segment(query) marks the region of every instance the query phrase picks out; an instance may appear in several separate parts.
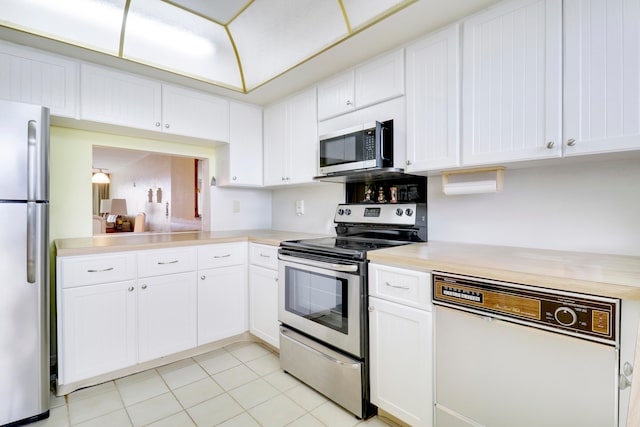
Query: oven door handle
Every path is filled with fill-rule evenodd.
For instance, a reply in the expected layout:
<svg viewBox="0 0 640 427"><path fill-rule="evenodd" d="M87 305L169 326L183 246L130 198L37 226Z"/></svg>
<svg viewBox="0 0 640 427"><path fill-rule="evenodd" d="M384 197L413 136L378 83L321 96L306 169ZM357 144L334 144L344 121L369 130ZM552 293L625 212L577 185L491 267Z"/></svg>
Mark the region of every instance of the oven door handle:
<svg viewBox="0 0 640 427"><path fill-rule="evenodd" d="M349 264L329 263L312 260L304 258L295 257L281 254L279 257L280 260L306 265L319 268L327 269L335 271L344 272L357 272L359 267L353 264Z"/></svg>

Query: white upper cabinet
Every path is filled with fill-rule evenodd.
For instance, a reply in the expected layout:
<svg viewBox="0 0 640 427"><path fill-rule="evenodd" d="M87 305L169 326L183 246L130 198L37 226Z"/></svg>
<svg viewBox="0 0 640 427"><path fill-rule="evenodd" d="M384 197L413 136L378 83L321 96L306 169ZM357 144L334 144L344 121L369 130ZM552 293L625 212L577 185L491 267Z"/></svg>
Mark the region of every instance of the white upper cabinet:
<svg viewBox="0 0 640 427"><path fill-rule="evenodd" d="M636 0L564 0L565 60L564 101L564 142L566 155L619 151L640 148L640 3Z"/></svg>
<svg viewBox="0 0 640 427"><path fill-rule="evenodd" d="M226 99L193 90L160 83L160 82L113 70L86 64L81 64L81 98L80 119L91 121L166 133L214 141L228 142L229 138L229 105Z"/></svg>
<svg viewBox="0 0 640 427"><path fill-rule="evenodd" d="M353 70L338 75L318 85L318 120L322 120L393 98L404 94L404 50L400 49L375 59L362 65Z"/></svg>
<svg viewBox="0 0 640 427"><path fill-rule="evenodd" d="M163 132L216 141L229 142L229 102L225 99L193 90L162 84L162 106Z"/></svg>
<svg viewBox="0 0 640 427"><path fill-rule="evenodd" d="M229 143L216 147L216 173L217 185L222 186L226 185L243 186L262 186L263 180L263 113L261 107L235 102L230 102L229 121Z"/></svg>
<svg viewBox="0 0 640 427"><path fill-rule="evenodd" d="M34 104L49 107L51 115L70 118L77 118L78 76L78 66L75 62L52 55L44 54L34 50L7 43L0 42L0 99Z"/></svg>
<svg viewBox="0 0 640 427"><path fill-rule="evenodd" d="M409 173L413 172L456 167L460 165L459 147L460 143L459 133L459 91L460 65L459 54L460 50L459 25L457 24L444 30L429 36L408 47L406 51L407 85L406 103L407 107L407 162L405 170Z"/></svg>
<svg viewBox="0 0 640 427"><path fill-rule="evenodd" d="M267 107L264 112L264 185L268 186L307 183L312 182L317 173L318 155L318 132L316 98L316 92L314 88L300 93L284 101Z"/></svg>
<svg viewBox="0 0 640 427"><path fill-rule="evenodd" d="M562 108L562 0L515 0L501 4L463 21L462 94L462 162L464 166L555 157L562 156L561 132Z"/></svg>
<svg viewBox="0 0 640 427"><path fill-rule="evenodd" d="M318 85L318 121L351 111L355 108L354 70L341 74L333 78Z"/></svg>
<svg viewBox="0 0 640 427"><path fill-rule="evenodd" d="M81 104L80 113L80 119L142 129L160 131L162 123L162 86L159 82L129 74L90 65L82 64L81 69L80 100Z"/></svg>

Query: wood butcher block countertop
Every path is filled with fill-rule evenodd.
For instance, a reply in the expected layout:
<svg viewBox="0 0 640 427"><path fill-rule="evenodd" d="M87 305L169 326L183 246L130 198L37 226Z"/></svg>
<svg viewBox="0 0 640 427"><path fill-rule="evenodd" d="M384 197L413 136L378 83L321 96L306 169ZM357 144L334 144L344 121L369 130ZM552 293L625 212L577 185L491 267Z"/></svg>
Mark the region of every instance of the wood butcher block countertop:
<svg viewBox="0 0 640 427"><path fill-rule="evenodd" d="M640 257L521 248L445 242L428 242L395 247L368 252L368 259L372 262L405 268L427 271L439 271L549 288L624 299L640 300Z"/></svg>
<svg viewBox="0 0 640 427"><path fill-rule="evenodd" d="M57 257L96 254L114 252L164 248L248 241L250 242L278 246L281 241L308 238L325 237L321 235L295 232L271 230L236 230L228 231L161 233L133 233L106 235L82 238L55 239L56 255Z"/></svg>

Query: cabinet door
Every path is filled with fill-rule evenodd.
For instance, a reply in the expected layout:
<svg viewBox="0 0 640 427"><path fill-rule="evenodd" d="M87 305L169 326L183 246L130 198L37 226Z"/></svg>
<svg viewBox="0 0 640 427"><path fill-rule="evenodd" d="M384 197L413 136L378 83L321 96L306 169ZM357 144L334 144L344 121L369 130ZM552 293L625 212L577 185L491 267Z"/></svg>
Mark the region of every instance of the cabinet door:
<svg viewBox="0 0 640 427"><path fill-rule="evenodd" d="M355 98L354 75L354 71L350 71L334 77L326 81L321 83L317 86L318 96L318 120L322 120L351 111L355 108Z"/></svg>
<svg viewBox="0 0 640 427"><path fill-rule="evenodd" d="M248 296L247 269L246 264L237 266L204 270L198 272L198 345L201 345L243 333L248 330Z"/></svg>
<svg viewBox="0 0 640 427"><path fill-rule="evenodd" d="M81 65L80 91L80 119L150 130L160 131L162 117L161 86L159 82L123 73L85 64Z"/></svg>
<svg viewBox="0 0 640 427"><path fill-rule="evenodd" d="M162 88L162 104L163 132L216 141L229 142L229 105L227 100L208 94L164 84Z"/></svg>
<svg viewBox="0 0 640 427"><path fill-rule="evenodd" d="M50 108L51 115L73 118L77 118L77 105L78 67L77 63L55 56L46 55L34 50L6 43L0 43L0 98L20 102L42 105Z"/></svg>
<svg viewBox="0 0 640 427"><path fill-rule="evenodd" d="M413 172L455 167L460 166L459 151L460 142L459 137L459 77L459 52L460 48L459 25L457 24L426 38L408 47L406 51L407 67L407 161L406 172Z"/></svg>
<svg viewBox="0 0 640 427"><path fill-rule="evenodd" d="M62 324L58 325L59 337L58 349L59 359L59 383L65 384L96 376L135 364L137 357L136 326L136 281L132 280L120 282L64 289L58 304L59 319L62 318Z"/></svg>
<svg viewBox="0 0 640 427"><path fill-rule="evenodd" d="M371 402L412 426L432 426L433 388L432 362L433 358L432 329L432 313L371 297L369 297Z"/></svg>
<svg viewBox="0 0 640 427"><path fill-rule="evenodd" d="M197 343L197 285L195 272L184 273L139 279L139 302L138 306L139 342L139 361L143 362L194 347Z"/></svg>
<svg viewBox="0 0 640 427"><path fill-rule="evenodd" d="M290 131L289 140L289 150L288 157L289 171L286 176L286 184L301 183L308 183L313 182L313 177L317 175L318 163L318 141L316 92L315 88L301 93L293 98L288 102L289 116L289 127Z"/></svg>
<svg viewBox="0 0 640 427"><path fill-rule="evenodd" d="M278 297L278 272L273 270L263 268L251 265L249 268L249 297L250 325L249 329L251 333L277 348L279 347Z"/></svg>
<svg viewBox="0 0 640 427"><path fill-rule="evenodd" d="M391 53L375 59L355 69L355 93L356 107L361 108L393 98L404 94L405 85L404 76L404 49L400 49Z"/></svg>
<svg viewBox="0 0 640 427"><path fill-rule="evenodd" d="M464 165L486 164L509 161L526 160L561 156L561 123L562 35L562 0L515 0L502 3L465 21L463 25L463 46L462 161Z"/></svg>
<svg viewBox="0 0 640 427"><path fill-rule="evenodd" d="M216 149L216 162L219 179L218 185L261 186L263 182L263 133L262 108L246 104L230 102L229 144Z"/></svg>
<svg viewBox="0 0 640 427"><path fill-rule="evenodd" d="M564 131L566 155L617 151L640 148L640 6L637 1L613 0L564 0L565 57L564 102ZM573 140L569 146L568 140Z"/></svg>
<svg viewBox="0 0 640 427"><path fill-rule="evenodd" d="M267 107L264 112L264 185L268 186L285 184L285 177L287 173L288 161L287 155L289 136L287 118L287 105L283 103L279 103Z"/></svg>

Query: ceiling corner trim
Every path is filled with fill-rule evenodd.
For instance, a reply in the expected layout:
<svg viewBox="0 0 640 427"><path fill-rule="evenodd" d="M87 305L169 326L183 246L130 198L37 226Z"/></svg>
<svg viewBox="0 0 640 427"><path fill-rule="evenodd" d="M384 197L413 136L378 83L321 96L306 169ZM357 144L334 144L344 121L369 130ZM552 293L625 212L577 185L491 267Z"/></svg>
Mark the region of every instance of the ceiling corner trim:
<svg viewBox="0 0 640 427"><path fill-rule="evenodd" d="M234 52L236 59L240 76L242 87L242 92L247 93L245 78L241 58L240 58L236 44L228 25L224 25L225 30L228 36Z"/></svg>
<svg viewBox="0 0 640 427"><path fill-rule="evenodd" d="M348 15L346 11L346 9L344 5L343 0L338 0L344 19L348 34L352 34L352 30Z"/></svg>
<svg viewBox="0 0 640 427"><path fill-rule="evenodd" d="M238 11L225 25L227 28L229 24L230 24L248 8L254 1L255 0L249 0L246 5L239 10Z"/></svg>
<svg viewBox="0 0 640 427"><path fill-rule="evenodd" d="M123 13L122 22L119 45L118 56L119 58L123 58L124 43L125 37L127 19L131 0L126 0L126 1Z"/></svg>

